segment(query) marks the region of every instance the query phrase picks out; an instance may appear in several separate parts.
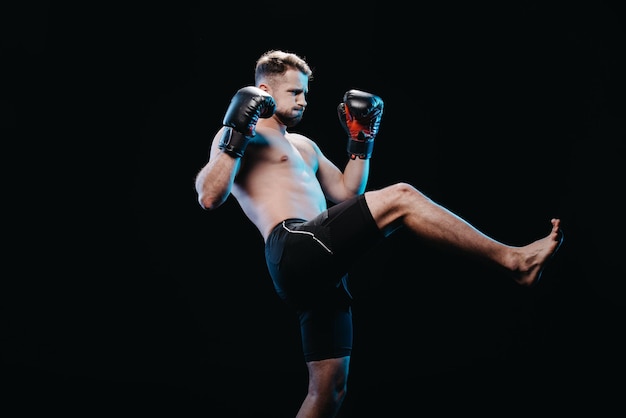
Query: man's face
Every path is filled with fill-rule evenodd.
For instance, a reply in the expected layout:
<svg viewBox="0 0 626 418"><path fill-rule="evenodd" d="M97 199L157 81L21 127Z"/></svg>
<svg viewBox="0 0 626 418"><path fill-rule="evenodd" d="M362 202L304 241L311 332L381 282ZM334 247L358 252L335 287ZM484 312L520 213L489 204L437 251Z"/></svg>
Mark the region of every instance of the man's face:
<svg viewBox="0 0 626 418"><path fill-rule="evenodd" d="M288 70L282 78L275 83L269 92L276 102L276 109L274 116L283 124L288 127L292 127L298 124L302 120L303 114L307 104L306 95L308 92L308 76L297 70Z"/></svg>

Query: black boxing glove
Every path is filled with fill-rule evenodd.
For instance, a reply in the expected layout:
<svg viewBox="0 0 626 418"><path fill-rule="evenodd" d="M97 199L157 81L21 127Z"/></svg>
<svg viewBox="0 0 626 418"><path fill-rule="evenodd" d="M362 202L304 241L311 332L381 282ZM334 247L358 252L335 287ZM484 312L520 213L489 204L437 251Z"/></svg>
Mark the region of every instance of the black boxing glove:
<svg viewBox="0 0 626 418"><path fill-rule="evenodd" d="M378 132L382 116L384 104L381 98L372 94L357 90L349 90L344 94L343 101L337 108L340 122L349 136L347 148L347 152L351 159L359 158L362 159L369 159L372 153L374 140Z"/></svg>
<svg viewBox="0 0 626 418"><path fill-rule="evenodd" d="M255 129L259 118L269 118L274 114L276 105L273 97L263 90L254 86L250 86L239 89L233 97L223 120L223 124L226 128L217 146L234 157L239 158L243 156L248 143L256 134Z"/></svg>

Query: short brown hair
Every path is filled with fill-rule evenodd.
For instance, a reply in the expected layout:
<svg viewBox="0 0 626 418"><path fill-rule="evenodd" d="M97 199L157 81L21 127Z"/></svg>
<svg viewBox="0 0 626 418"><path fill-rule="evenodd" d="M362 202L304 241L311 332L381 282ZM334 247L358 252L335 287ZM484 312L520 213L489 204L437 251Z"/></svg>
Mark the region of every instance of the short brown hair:
<svg viewBox="0 0 626 418"><path fill-rule="evenodd" d="M255 70L255 84L258 85L265 79L270 79L277 75L281 75L290 69L296 69L309 77L309 79L312 79L312 70L304 58L301 57L294 53L278 50L270 50L266 52L257 60Z"/></svg>

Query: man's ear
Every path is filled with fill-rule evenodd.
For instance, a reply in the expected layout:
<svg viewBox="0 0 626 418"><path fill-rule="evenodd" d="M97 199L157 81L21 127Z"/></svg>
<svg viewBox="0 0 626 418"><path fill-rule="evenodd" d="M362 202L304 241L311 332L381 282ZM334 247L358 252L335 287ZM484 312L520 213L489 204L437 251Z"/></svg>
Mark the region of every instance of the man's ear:
<svg viewBox="0 0 626 418"><path fill-rule="evenodd" d="M267 84L263 83L260 83L257 87L269 93L271 89L270 88Z"/></svg>

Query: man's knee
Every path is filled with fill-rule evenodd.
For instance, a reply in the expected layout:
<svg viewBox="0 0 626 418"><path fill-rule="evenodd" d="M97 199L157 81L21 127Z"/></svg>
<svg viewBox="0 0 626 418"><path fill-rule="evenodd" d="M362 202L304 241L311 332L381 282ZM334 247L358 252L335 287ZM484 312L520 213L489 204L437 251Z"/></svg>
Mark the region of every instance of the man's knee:
<svg viewBox="0 0 626 418"><path fill-rule="evenodd" d="M400 207L403 205L409 204L416 199L420 199L427 198L422 193L413 186L405 182L398 182L379 190L381 193L384 200L388 202L389 205Z"/></svg>
<svg viewBox="0 0 626 418"><path fill-rule="evenodd" d="M413 186L405 182L399 182L389 186L390 192L395 194L399 196L407 195L411 195L419 191Z"/></svg>
<svg viewBox="0 0 626 418"><path fill-rule="evenodd" d="M418 201L425 198L424 195L408 183L400 182L365 194L366 202L379 230L383 233L383 236L388 236L402 226L405 218L413 209Z"/></svg>

